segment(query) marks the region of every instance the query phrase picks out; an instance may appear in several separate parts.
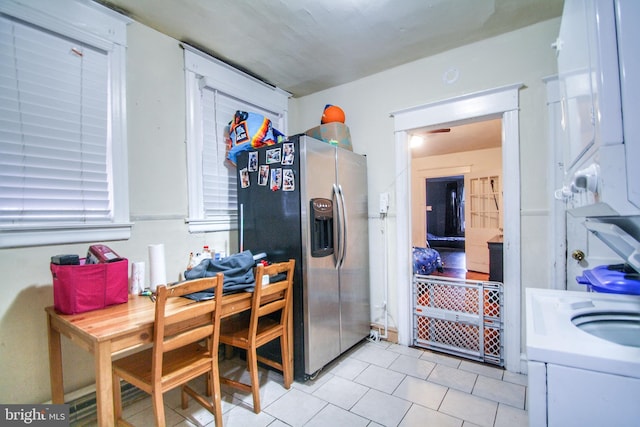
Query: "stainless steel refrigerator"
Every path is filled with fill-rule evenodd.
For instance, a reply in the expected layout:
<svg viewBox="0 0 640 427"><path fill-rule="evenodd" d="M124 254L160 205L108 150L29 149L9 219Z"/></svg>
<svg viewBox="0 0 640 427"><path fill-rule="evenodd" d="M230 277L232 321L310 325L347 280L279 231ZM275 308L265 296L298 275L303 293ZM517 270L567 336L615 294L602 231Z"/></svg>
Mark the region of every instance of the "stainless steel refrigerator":
<svg viewBox="0 0 640 427"><path fill-rule="evenodd" d="M300 135L280 144L242 153L238 158L238 203L240 248L257 254L265 252L269 261L278 262L292 258L296 260L293 309L294 329L294 378L303 381L313 376L326 365L368 335L370 327L367 177L366 157L312 138Z"/></svg>

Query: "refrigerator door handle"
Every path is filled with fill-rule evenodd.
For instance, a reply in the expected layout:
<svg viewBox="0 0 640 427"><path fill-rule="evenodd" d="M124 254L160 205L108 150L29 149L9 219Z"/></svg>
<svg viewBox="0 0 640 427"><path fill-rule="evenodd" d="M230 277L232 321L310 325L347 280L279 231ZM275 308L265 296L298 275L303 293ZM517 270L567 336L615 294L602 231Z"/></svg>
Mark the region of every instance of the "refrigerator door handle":
<svg viewBox="0 0 640 427"><path fill-rule="evenodd" d="M339 193L340 198L342 207L341 212L341 217L340 222L342 230L341 255L340 263L340 267L343 267L347 254L347 236L348 228L346 206L344 192L341 185L338 185Z"/></svg>
<svg viewBox="0 0 640 427"><path fill-rule="evenodd" d="M342 199L340 196L340 188L334 182L333 187L333 197L335 201L336 211L336 215L335 217L336 221L335 230L336 236L334 236L335 247L334 254L335 268L338 269L340 268L342 258L343 242L342 235L343 237L342 224Z"/></svg>

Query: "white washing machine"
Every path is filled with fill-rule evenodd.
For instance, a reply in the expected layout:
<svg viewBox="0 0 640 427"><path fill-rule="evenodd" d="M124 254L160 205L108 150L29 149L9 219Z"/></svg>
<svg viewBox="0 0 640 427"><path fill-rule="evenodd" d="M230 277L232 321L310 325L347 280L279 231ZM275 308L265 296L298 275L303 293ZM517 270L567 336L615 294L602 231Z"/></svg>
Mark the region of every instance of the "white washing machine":
<svg viewBox="0 0 640 427"><path fill-rule="evenodd" d="M630 295L595 293L529 288L526 294L526 322L529 390L528 403L530 427L549 426L567 427L610 426L623 427L640 426L640 296Z"/></svg>

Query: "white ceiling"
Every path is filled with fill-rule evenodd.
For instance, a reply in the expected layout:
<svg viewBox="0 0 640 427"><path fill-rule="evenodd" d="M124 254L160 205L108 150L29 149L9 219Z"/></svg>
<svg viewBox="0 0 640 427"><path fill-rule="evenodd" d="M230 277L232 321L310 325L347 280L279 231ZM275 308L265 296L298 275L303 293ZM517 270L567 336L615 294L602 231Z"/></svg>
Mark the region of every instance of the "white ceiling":
<svg viewBox="0 0 640 427"><path fill-rule="evenodd" d="M411 148L411 152L412 158L441 155L492 148L501 147L502 141L502 120L498 118L490 120L483 121L442 128L416 130L411 132L411 136L418 136L422 138L423 142L420 146Z"/></svg>
<svg viewBox="0 0 640 427"><path fill-rule="evenodd" d="M476 41L562 15L563 0L94 0L111 7L150 27L202 50L298 97L339 85L403 64Z"/></svg>
<svg viewBox="0 0 640 427"><path fill-rule="evenodd" d="M563 0L93 0L113 8L150 27L181 41L192 45L268 83L290 92L295 98L356 80L378 72L457 47L559 16L562 12ZM501 123L500 119L452 127L449 133L427 134L424 130L413 133L425 135L425 144L412 152L413 157L445 154L501 146Z"/></svg>

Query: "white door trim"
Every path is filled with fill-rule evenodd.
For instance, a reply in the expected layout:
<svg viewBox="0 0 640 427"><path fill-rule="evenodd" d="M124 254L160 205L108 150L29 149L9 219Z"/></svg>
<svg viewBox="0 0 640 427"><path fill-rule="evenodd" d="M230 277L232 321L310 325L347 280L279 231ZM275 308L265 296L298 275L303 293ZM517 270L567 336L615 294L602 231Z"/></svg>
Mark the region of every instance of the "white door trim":
<svg viewBox="0 0 640 427"><path fill-rule="evenodd" d="M411 160L408 148L408 132L413 129L444 124L450 125L502 117L502 147L504 226L504 331L503 336L505 369L515 372L526 372L521 362L521 314L520 203L519 115L519 89L524 85L519 83L409 108L391 113L394 119L395 147L396 204L397 220L396 227L397 249L397 266L398 336L399 344L408 345L412 344L411 279L411 219L410 180Z"/></svg>

